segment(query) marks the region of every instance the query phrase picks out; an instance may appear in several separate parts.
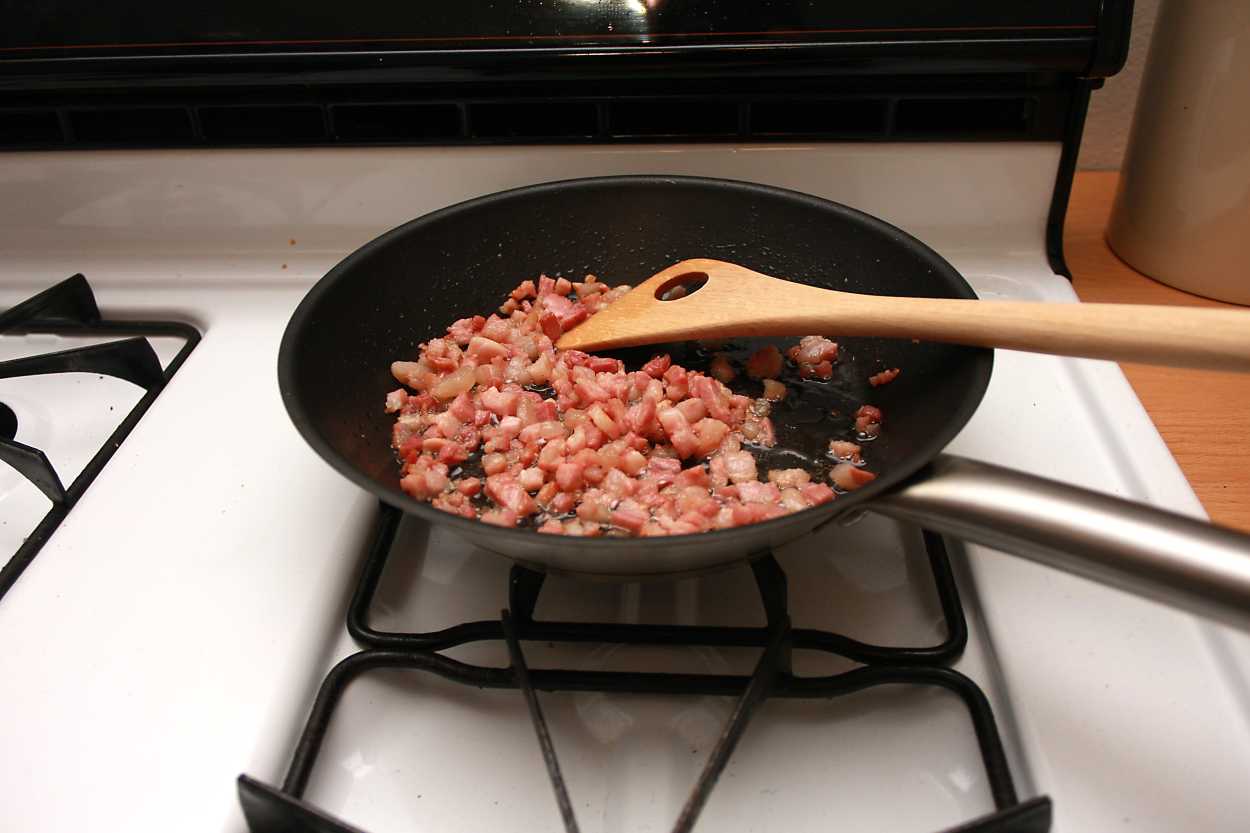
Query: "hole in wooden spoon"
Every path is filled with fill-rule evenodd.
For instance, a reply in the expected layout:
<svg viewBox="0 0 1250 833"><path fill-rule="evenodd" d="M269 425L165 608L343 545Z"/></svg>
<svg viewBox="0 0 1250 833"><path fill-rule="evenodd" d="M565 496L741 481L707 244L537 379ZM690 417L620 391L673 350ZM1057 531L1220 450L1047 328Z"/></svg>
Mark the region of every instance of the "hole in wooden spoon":
<svg viewBox="0 0 1250 833"><path fill-rule="evenodd" d="M662 301L670 301L679 299L695 292L708 282L708 274L701 272L689 272L669 279L656 289L655 295L656 299Z"/></svg>

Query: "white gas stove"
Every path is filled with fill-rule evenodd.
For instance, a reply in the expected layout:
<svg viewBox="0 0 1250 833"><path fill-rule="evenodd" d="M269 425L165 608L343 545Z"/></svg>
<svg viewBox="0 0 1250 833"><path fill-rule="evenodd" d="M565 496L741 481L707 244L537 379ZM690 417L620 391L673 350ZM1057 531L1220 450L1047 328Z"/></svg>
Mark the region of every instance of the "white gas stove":
<svg viewBox="0 0 1250 833"><path fill-rule="evenodd" d="M343 624L379 521L379 506L321 462L301 441L281 408L275 376L277 346L288 317L308 287L346 253L390 227L451 202L523 184L597 174L663 173L723 176L802 190L876 214L919 237L958 267L982 297L1074 301L1071 286L1048 266L1042 234L1061 153L1057 144L676 145L430 149L13 153L0 158L0 307L8 307L76 272L85 273L107 318L187 320L204 337L0 603L0 829L28 831L245 831L235 778L281 786L320 684L335 664L361 649ZM977 546L945 541L968 631L967 647L952 665L988 698L1018 800L1050 796L1056 831L1243 831L1250 820L1250 640L1183 613ZM994 811L997 797L965 704L955 692L927 685L887 684L833 699L768 699L758 710L703 811L698 830L942 830ZM467 687L420 670L370 668L347 684L335 705L302 793L309 803L368 832L562 829L524 701L517 692ZM987 398L950 450L1200 516L1201 508L1121 373L1113 364L999 352ZM586 692L539 693L582 831L661 830L670 827L734 706L734 697ZM854 526L828 530L780 550L794 625L886 646L938 647L950 636L933 564L947 559L916 530L870 515ZM508 562L413 520L400 521L367 620L379 632L429 633L497 616L508 602ZM673 582L617 585L548 578L534 615L541 620L759 627L765 622L749 568ZM141 394L126 382L70 374L0 382L0 399L16 413L16 439L44 449L66 485ZM526 642L531 668L749 675L759 649L562 643ZM46 498L8 472L0 483L3 546L13 549L48 510ZM505 646L495 640L450 647L439 656L506 669ZM855 665L824 651L799 650L793 660L799 675L832 675ZM66 337L0 337L4 358L73 346ZM184 342L172 339L154 344L166 365Z"/></svg>

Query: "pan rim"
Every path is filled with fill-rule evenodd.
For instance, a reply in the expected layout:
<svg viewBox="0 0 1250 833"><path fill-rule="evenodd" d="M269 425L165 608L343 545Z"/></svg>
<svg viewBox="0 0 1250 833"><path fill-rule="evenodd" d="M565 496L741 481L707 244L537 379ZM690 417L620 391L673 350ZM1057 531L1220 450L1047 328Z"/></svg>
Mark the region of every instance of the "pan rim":
<svg viewBox="0 0 1250 833"><path fill-rule="evenodd" d="M281 338L277 366L280 395L289 417L304 440L335 471L386 504L427 521L475 537L486 531L501 536L499 551L506 556L509 542L516 542L518 551L533 545L539 533L534 530L494 526L448 513L406 495L398 486L384 488L343 456L317 429L296 392L297 346L321 297L337 284L340 276L393 241L450 217L483 206L547 192L589 187L689 185L728 188L752 194L801 202L819 210L837 214L889 236L928 262L934 270L950 278L963 299L979 299L962 274L927 244L891 223L844 204L794 190L727 178L673 175L633 174L574 178L521 186L461 201L414 218L379 235L348 254L313 285L295 308ZM941 427L918 444L918 450L861 489L836 496L835 500L778 518L728 529L660 537L665 547L681 549L712 535L729 546L791 525L795 518L820 516L807 529L822 525L908 480L946 448L979 408L992 376L994 353L993 349L967 347L976 375L959 407L949 414ZM636 547L641 539L634 537L578 537L542 535L543 544L553 549L588 549L605 551Z"/></svg>

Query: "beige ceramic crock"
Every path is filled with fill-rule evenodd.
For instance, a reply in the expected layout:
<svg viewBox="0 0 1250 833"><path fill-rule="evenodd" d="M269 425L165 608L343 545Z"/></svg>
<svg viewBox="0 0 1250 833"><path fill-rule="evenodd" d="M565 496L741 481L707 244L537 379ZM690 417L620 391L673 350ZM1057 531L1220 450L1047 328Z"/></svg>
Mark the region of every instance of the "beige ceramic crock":
<svg viewBox="0 0 1250 833"><path fill-rule="evenodd" d="M1193 293L1241 304L1250 304L1250 0L1162 0L1108 233L1109 243L1118 255L1138 270L1162 282Z"/></svg>

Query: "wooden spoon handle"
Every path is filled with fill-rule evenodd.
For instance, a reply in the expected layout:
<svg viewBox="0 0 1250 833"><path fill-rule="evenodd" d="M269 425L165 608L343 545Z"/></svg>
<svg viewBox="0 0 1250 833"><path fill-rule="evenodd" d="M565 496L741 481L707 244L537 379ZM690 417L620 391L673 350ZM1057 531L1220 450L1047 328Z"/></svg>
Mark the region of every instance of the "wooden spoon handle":
<svg viewBox="0 0 1250 833"><path fill-rule="evenodd" d="M823 329L833 333L897 336L1045 353L1184 367L1250 371L1250 311L1138 305L1022 302L908 298L881 298L841 295L835 301L839 306Z"/></svg>
<svg viewBox="0 0 1250 833"><path fill-rule="evenodd" d="M1130 305L996 301L875 296L837 291L771 277L728 262L692 258L661 271L558 340L562 349L594 349L687 340L748 336L844 335L909 338L1064 355L1187 367L1250 371L1250 310ZM673 285L701 275L706 283L678 300L659 300Z"/></svg>

